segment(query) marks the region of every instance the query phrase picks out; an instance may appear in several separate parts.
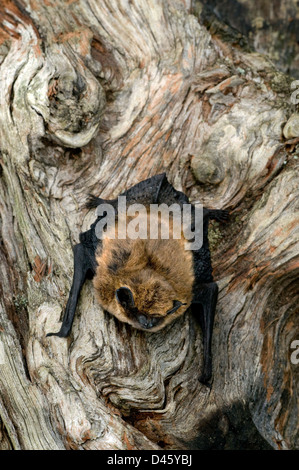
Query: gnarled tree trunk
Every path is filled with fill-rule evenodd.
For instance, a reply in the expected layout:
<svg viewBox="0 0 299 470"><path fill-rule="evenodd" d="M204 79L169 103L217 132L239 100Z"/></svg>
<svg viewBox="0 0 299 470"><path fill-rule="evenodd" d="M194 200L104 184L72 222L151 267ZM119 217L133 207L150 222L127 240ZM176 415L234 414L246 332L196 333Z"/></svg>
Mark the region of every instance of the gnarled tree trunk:
<svg viewBox="0 0 299 470"><path fill-rule="evenodd" d="M7 0L1 6L0 127L1 168L0 189L1 240L0 359L0 448L5 449L216 449L259 448L290 449L298 447L298 365L292 359L292 344L298 339L298 201L297 126L285 126L297 107L290 102L290 80L262 55L244 50L201 26L188 0L73 0L69 1ZM70 339L45 336L59 328L72 279L72 247L95 216L82 207L89 192L110 199L139 181L166 170L169 181L195 201L212 208L227 208L231 218L226 226L212 225L210 232L215 279L220 288L213 340L213 381L211 390L198 381L202 365L201 331L189 313L158 333L143 333L120 323L97 306L90 281L85 284Z"/></svg>

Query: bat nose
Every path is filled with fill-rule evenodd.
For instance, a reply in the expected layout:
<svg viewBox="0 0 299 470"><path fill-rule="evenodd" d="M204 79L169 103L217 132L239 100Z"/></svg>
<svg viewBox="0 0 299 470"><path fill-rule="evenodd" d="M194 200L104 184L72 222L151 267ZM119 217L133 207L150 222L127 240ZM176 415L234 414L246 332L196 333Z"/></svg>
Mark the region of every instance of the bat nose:
<svg viewBox="0 0 299 470"><path fill-rule="evenodd" d="M159 319L154 317L149 317L142 314L141 313L138 317L138 321L140 324L144 329L148 329L152 328L158 324L159 323Z"/></svg>

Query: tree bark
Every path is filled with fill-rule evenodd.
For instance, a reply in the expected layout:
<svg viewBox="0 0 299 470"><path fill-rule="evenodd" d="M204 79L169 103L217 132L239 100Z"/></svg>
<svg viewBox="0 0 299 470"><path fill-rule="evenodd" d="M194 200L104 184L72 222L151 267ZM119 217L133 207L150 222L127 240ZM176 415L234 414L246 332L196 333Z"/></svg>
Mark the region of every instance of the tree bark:
<svg viewBox="0 0 299 470"><path fill-rule="evenodd" d="M233 39L243 43L261 53L265 54L274 62L278 69L298 79L299 51L298 6L296 0L260 0L257 2L253 0L194 0L194 8L201 19L207 26L210 31L221 30L223 34L228 35Z"/></svg>
<svg viewBox="0 0 299 470"><path fill-rule="evenodd" d="M290 117L297 122L296 106L290 102L290 80L264 56L248 51L201 26L189 0L101 0L42 1L38 0L2 1L0 40L0 145L1 149L0 208L1 221L0 380L0 449L291 449L298 448L298 366L291 359L293 341L298 340L298 172L297 151L299 132L283 132ZM72 247L94 219L94 213L83 208L88 193L111 199L137 182L166 170L169 181L192 200L213 208L227 208L231 219L226 226L211 225L210 236L215 277L220 289L213 340L213 381L211 390L198 381L202 365L201 331L189 313L158 333L143 333L120 323L97 305L90 281L84 286L70 338L45 337L47 333L59 329L72 278Z"/></svg>

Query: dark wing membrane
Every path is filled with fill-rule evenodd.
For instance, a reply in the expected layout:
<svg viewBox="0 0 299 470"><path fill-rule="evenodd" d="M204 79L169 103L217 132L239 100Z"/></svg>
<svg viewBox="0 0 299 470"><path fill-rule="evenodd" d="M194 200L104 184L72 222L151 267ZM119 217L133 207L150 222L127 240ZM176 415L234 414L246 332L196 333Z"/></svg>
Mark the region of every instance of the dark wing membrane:
<svg viewBox="0 0 299 470"><path fill-rule="evenodd" d="M166 177L165 173L157 175L140 182L122 193L121 196L126 196L127 200L127 204L137 203L146 205L151 204L158 203L161 187L165 181L169 184ZM162 202L167 202L166 200Z"/></svg>
<svg viewBox="0 0 299 470"><path fill-rule="evenodd" d="M168 181L165 173L154 176L138 183L132 187L120 194L120 196L126 196L127 205L136 203L145 205L166 203L166 204L170 205L177 202L179 205L188 204L189 200L185 194L175 189ZM89 194L89 196L85 207L89 209L95 208L101 204L111 204L117 212L118 199L106 200Z"/></svg>
<svg viewBox="0 0 299 470"><path fill-rule="evenodd" d="M81 290L86 278L91 278L94 276L96 268L95 251L97 244L94 239L94 230L90 230L87 232L83 232L80 236L81 243L74 246L74 267L73 280L61 327L57 333L50 333L46 336L53 336L66 337L70 334L74 318L79 297Z"/></svg>
<svg viewBox="0 0 299 470"><path fill-rule="evenodd" d="M181 192L176 190L168 181L165 172L147 179L137 184L120 195L125 195L127 198L127 204L138 203L146 205L153 204L158 204L165 203L169 205L176 203L180 204L180 205L189 203L187 196Z"/></svg>

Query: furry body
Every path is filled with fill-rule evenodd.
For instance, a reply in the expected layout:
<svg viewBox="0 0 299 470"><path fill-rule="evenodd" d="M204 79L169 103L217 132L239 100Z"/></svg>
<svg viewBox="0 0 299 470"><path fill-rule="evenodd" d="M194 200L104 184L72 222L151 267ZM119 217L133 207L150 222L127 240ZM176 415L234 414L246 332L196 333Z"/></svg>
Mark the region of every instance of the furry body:
<svg viewBox="0 0 299 470"><path fill-rule="evenodd" d="M203 243L201 249L190 251L185 250L186 241L183 237L177 240L173 239L166 240L159 238L155 240L110 239L108 234L100 239L96 235L96 225L102 219L99 215L88 231L80 233L80 243L74 247L74 272L73 281L61 328L58 333L51 333L46 336L55 335L66 338L70 333L81 288L87 278L93 279L97 299L102 306L121 321L129 323L136 328L153 332L159 330L185 312L189 307L201 326L203 333L204 363L201 381L206 384L210 380L212 371L211 350L211 339L218 292L217 284L213 280L208 237L208 223L210 219L225 220L228 215L226 211L218 210L203 209ZM174 188L168 181L164 173L141 182L120 195L126 196L127 205L138 203L148 207L152 204L160 204L165 203L169 206L175 203L182 209L184 204L189 204L187 196ZM91 196L86 206L90 209L107 202L117 209L117 199L108 201ZM163 224L162 217L159 224Z"/></svg>

